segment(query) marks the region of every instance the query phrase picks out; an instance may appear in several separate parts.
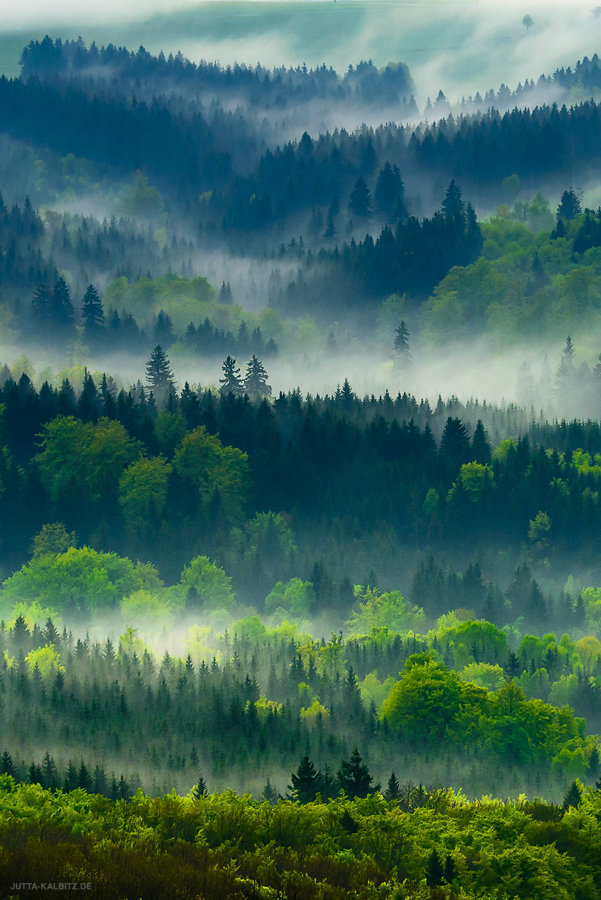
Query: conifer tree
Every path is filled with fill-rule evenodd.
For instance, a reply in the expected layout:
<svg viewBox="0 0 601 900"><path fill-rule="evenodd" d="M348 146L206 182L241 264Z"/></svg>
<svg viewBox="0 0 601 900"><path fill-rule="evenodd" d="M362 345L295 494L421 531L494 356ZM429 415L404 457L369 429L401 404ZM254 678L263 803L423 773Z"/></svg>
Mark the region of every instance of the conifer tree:
<svg viewBox="0 0 601 900"><path fill-rule="evenodd" d="M373 779L367 766L362 763L362 759L356 746L352 753L349 761L342 761L341 766L337 774L338 781L342 790L352 799L357 797L362 798L366 797L368 793L379 789L379 785L373 785Z"/></svg>
<svg viewBox="0 0 601 900"><path fill-rule="evenodd" d="M104 333L104 312L100 295L96 287L91 283L86 290L82 304L82 317L83 321L84 337L92 346L97 343Z"/></svg>
<svg viewBox="0 0 601 900"><path fill-rule="evenodd" d="M582 798L582 791L578 782L574 780L570 785L563 801L563 807L565 811L570 807L578 807Z"/></svg>
<svg viewBox="0 0 601 900"><path fill-rule="evenodd" d="M170 363L166 354L159 344L152 351L149 359L146 364L146 381L148 386L152 391L158 406L165 405L169 396L175 389L174 379Z"/></svg>
<svg viewBox="0 0 601 900"><path fill-rule="evenodd" d="M395 330L394 342L393 346L394 354L394 360L395 368L401 371L405 371L410 368L413 360L410 350L409 339L409 332L404 319Z"/></svg>
<svg viewBox="0 0 601 900"><path fill-rule="evenodd" d="M229 394L236 396L243 396L245 392L245 388L244 383L240 376L240 370L236 365L236 359L228 355L222 365L223 378L219 379L222 395L226 396Z"/></svg>
<svg viewBox="0 0 601 900"><path fill-rule="evenodd" d="M195 785L193 789L193 795L195 799L199 799L204 796L206 796L208 792L206 782L202 774L200 774L198 780Z"/></svg>
<svg viewBox="0 0 601 900"><path fill-rule="evenodd" d="M47 322L50 314L50 307L52 299L52 292L50 288L47 284L40 284L34 291L32 302L32 318L37 325L42 325Z"/></svg>
<svg viewBox="0 0 601 900"><path fill-rule="evenodd" d="M349 209L352 214L358 217L365 218L371 216L371 194L363 177L359 176L351 192L349 200Z"/></svg>
<svg viewBox="0 0 601 900"><path fill-rule="evenodd" d="M68 285L63 277L59 276L54 286L49 304L49 318L53 325L66 334L72 331L74 323L74 310Z"/></svg>
<svg viewBox="0 0 601 900"><path fill-rule="evenodd" d="M387 801L398 800L400 796L400 786L397 778L393 770L388 781L386 789L384 793L384 797Z"/></svg>
<svg viewBox="0 0 601 900"><path fill-rule="evenodd" d="M264 800L272 805L276 804L278 800L278 793L275 789L271 783L270 778L268 777L265 784L262 794Z"/></svg>
<svg viewBox="0 0 601 900"><path fill-rule="evenodd" d="M302 759L296 773L291 773L291 777L292 785L288 787L292 794L292 797L302 803L314 802L317 794L320 788L321 778L320 773L316 771L315 766L306 754Z"/></svg>
<svg viewBox="0 0 601 900"><path fill-rule="evenodd" d="M272 390L271 386L267 384L268 376L263 364L253 355L247 365L244 381L244 388L252 402L257 402L263 398L271 395Z"/></svg>

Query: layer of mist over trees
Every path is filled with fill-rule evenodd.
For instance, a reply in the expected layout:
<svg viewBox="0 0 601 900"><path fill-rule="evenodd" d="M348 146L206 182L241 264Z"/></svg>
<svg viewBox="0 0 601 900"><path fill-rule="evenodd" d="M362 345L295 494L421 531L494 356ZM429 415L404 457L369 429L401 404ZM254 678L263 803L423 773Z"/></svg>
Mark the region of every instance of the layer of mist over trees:
<svg viewBox="0 0 601 900"><path fill-rule="evenodd" d="M231 66L47 38L23 49L21 78L0 81L0 842L10 853L0 854L0 879L56 880L60 860L68 858L73 882L93 880L95 896L386 897L599 897L601 762L601 209L597 209L601 68L597 55L512 89L502 85L451 105L442 91L420 115L408 66L362 62L346 70Z"/></svg>

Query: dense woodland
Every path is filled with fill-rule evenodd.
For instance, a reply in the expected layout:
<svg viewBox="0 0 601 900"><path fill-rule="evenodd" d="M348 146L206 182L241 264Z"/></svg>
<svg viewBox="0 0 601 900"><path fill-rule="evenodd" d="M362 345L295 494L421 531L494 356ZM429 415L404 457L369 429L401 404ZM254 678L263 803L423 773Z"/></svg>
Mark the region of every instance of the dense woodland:
<svg viewBox="0 0 601 900"><path fill-rule="evenodd" d="M601 895L599 836L601 697L601 210L591 208L598 174L601 68L597 54L512 89L503 84L451 105L441 91L419 116L411 72L400 61L379 69L366 60L346 70L233 66L46 38L23 49L21 78L0 80L0 877L4 882L91 882L94 897L197 897L594 898ZM487 399L484 375L502 359L505 401ZM334 372L338 386L307 390L307 377ZM451 378L473 366L472 386L455 397ZM377 391L354 390L365 370L373 370ZM443 362L447 373L431 391L428 369ZM39 889L20 886L11 896L37 896Z"/></svg>

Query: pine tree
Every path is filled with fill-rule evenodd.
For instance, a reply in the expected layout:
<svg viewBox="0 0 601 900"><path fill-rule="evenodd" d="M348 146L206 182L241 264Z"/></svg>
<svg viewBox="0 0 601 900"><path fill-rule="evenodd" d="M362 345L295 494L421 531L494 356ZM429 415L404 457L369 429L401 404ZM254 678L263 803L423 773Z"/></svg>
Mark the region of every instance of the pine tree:
<svg viewBox="0 0 601 900"><path fill-rule="evenodd" d="M563 192L557 211L557 220L570 220L575 218L582 213L581 201L573 188Z"/></svg>
<svg viewBox="0 0 601 900"><path fill-rule="evenodd" d="M576 373L574 362L574 358L575 350L570 336L567 336L561 359L557 372L557 379L560 388L567 387L574 380Z"/></svg>
<svg viewBox="0 0 601 900"><path fill-rule="evenodd" d="M395 330L393 348L395 356L394 360L395 368L401 371L405 371L410 368L413 360L410 350L409 339L409 333L404 319Z"/></svg>
<svg viewBox="0 0 601 900"><path fill-rule="evenodd" d="M17 777L17 770L14 764L11 756L8 751L4 751L0 763L0 774L4 774L9 775L15 778Z"/></svg>
<svg viewBox="0 0 601 900"><path fill-rule="evenodd" d="M174 378L168 358L161 346L157 345L152 351L149 359L146 364L146 381L148 386L152 391L156 402L158 406L164 406L167 401L169 396L175 389Z"/></svg>
<svg viewBox="0 0 601 900"><path fill-rule="evenodd" d="M263 364L253 355L247 365L244 381L244 388L252 402L258 402L263 398L271 395L272 390L271 386L267 384L268 376Z"/></svg>
<svg viewBox="0 0 601 900"><path fill-rule="evenodd" d="M153 340L159 345L163 347L168 347L172 345L174 341L173 324L171 318L162 310L160 310L155 322L153 333Z"/></svg>
<svg viewBox="0 0 601 900"><path fill-rule="evenodd" d="M442 203L442 210L444 218L449 224L464 227L466 223L466 218L465 205L462 199L460 189L453 178L448 188L444 199Z"/></svg>
<svg viewBox="0 0 601 900"><path fill-rule="evenodd" d="M400 786L397 778L393 770L388 781L386 789L384 793L384 799L388 801L398 800L400 796Z"/></svg>
<svg viewBox="0 0 601 900"><path fill-rule="evenodd" d="M471 450L471 454L473 461L480 463L482 465L490 464L491 460L491 449L487 437L487 433L481 420L478 419L472 439Z"/></svg>
<svg viewBox="0 0 601 900"><path fill-rule="evenodd" d="M55 283L49 305L49 318L53 325L65 333L69 333L73 330L74 320L74 310L70 295L69 287L63 277L59 276Z"/></svg>
<svg viewBox="0 0 601 900"><path fill-rule="evenodd" d="M570 807L578 807L582 798L582 790L578 782L575 779L570 785L563 802L563 807L565 811Z"/></svg>
<svg viewBox="0 0 601 900"><path fill-rule="evenodd" d="M86 290L82 304L82 313L84 336L85 340L92 346L96 345L102 337L104 333L104 312L100 294L94 285L90 284Z"/></svg>
<svg viewBox="0 0 601 900"><path fill-rule="evenodd" d="M262 794L264 800L272 805L276 804L278 800L278 793L272 785L269 777L268 777L265 784Z"/></svg>
<svg viewBox="0 0 601 900"><path fill-rule="evenodd" d="M208 791L206 783L204 778L202 774L200 774L198 780L195 785L192 792L195 799L199 799L202 797L207 795Z"/></svg>
<svg viewBox="0 0 601 900"><path fill-rule="evenodd" d="M231 289L230 284L223 281L220 290L218 298L218 304L226 304L228 305L233 303L233 298Z"/></svg>
<svg viewBox="0 0 601 900"><path fill-rule="evenodd" d="M352 753L349 761L342 761L341 766L337 774L338 781L342 790L352 799L357 797L362 798L366 797L368 793L379 789L378 785L373 786L373 779L367 766L362 763L362 759L356 746Z"/></svg>
<svg viewBox="0 0 601 900"><path fill-rule="evenodd" d="M392 166L387 161L378 175L374 192L374 198L376 206L382 213L389 215L394 212L395 218L401 218L404 207L404 186L397 166Z"/></svg>
<svg viewBox="0 0 601 900"><path fill-rule="evenodd" d="M363 177L359 176L351 192L349 200L349 209L352 214L358 217L365 218L371 216L371 194Z"/></svg>
<svg viewBox="0 0 601 900"><path fill-rule="evenodd" d="M35 323L40 326L47 322L50 314L50 307L52 299L52 292L50 288L47 284L40 284L34 291L32 302L32 317Z"/></svg>
<svg viewBox="0 0 601 900"><path fill-rule="evenodd" d="M296 773L291 773L291 777L292 785L288 787L292 794L293 799L297 800L302 803L314 802L320 789L321 778L320 773L316 771L315 766L306 754L302 759Z"/></svg>
<svg viewBox="0 0 601 900"><path fill-rule="evenodd" d="M58 778L56 765L54 760L47 750L42 762L42 784L47 789L54 790L58 785Z"/></svg>
<svg viewBox="0 0 601 900"><path fill-rule="evenodd" d="M236 365L236 359L228 355L222 365L223 378L219 379L222 395L226 396L229 394L236 396L243 396L245 392L244 382L240 377L240 370Z"/></svg>

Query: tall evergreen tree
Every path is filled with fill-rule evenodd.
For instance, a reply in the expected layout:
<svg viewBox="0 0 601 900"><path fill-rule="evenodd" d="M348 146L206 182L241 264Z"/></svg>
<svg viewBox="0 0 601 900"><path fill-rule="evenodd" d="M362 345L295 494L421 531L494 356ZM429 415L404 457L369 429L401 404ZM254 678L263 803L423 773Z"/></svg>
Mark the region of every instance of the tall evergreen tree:
<svg viewBox="0 0 601 900"><path fill-rule="evenodd" d="M161 346L157 344L152 351L149 359L146 364L146 382L148 386L152 391L157 405L161 406L165 404L169 396L175 389L173 374L170 363L166 354Z"/></svg>
<svg viewBox="0 0 601 900"><path fill-rule="evenodd" d="M410 351L409 336L409 331L403 319L395 331L394 342L393 346L394 354L394 361L395 367L400 371L405 371L410 368L413 359Z"/></svg>
<svg viewBox="0 0 601 900"><path fill-rule="evenodd" d="M271 386L267 384L268 376L263 364L253 355L247 365L244 381L244 388L249 397L253 402L257 402L263 398L271 395L272 390Z"/></svg>
<svg viewBox="0 0 601 900"><path fill-rule="evenodd" d="M571 188L563 193L557 209L557 220L563 219L570 220L575 218L582 213L582 209L580 200L575 190Z"/></svg>
<svg viewBox="0 0 601 900"><path fill-rule="evenodd" d="M371 194L363 177L359 176L351 192L349 199L349 210L355 216L362 218L366 218L371 215L372 207Z"/></svg>
<svg viewBox="0 0 601 900"><path fill-rule="evenodd" d="M223 378L219 379L222 395L226 396L229 394L236 396L243 396L245 389L244 381L240 378L240 370L236 365L236 359L228 355L222 365Z"/></svg>
<svg viewBox="0 0 601 900"><path fill-rule="evenodd" d="M292 783L289 789L291 791L293 798L302 803L314 802L320 789L321 778L320 773L316 770L312 761L305 755L302 759L296 773L291 773L291 779Z"/></svg>
<svg viewBox="0 0 601 900"><path fill-rule="evenodd" d="M84 337L92 346L98 343L104 332L104 314L103 307L100 295L96 287L91 283L86 290L82 303L82 313Z"/></svg>
<svg viewBox="0 0 601 900"><path fill-rule="evenodd" d="M370 773L368 767L362 763L362 759L356 746L352 753L349 761L342 761L337 776L341 789L352 799L357 797L362 798L366 797L368 793L379 789L379 785L373 785L373 778Z"/></svg>
<svg viewBox="0 0 601 900"><path fill-rule="evenodd" d="M49 319L56 328L66 334L73 330L74 322L74 310L69 288L64 278L60 275L55 283L49 305Z"/></svg>

